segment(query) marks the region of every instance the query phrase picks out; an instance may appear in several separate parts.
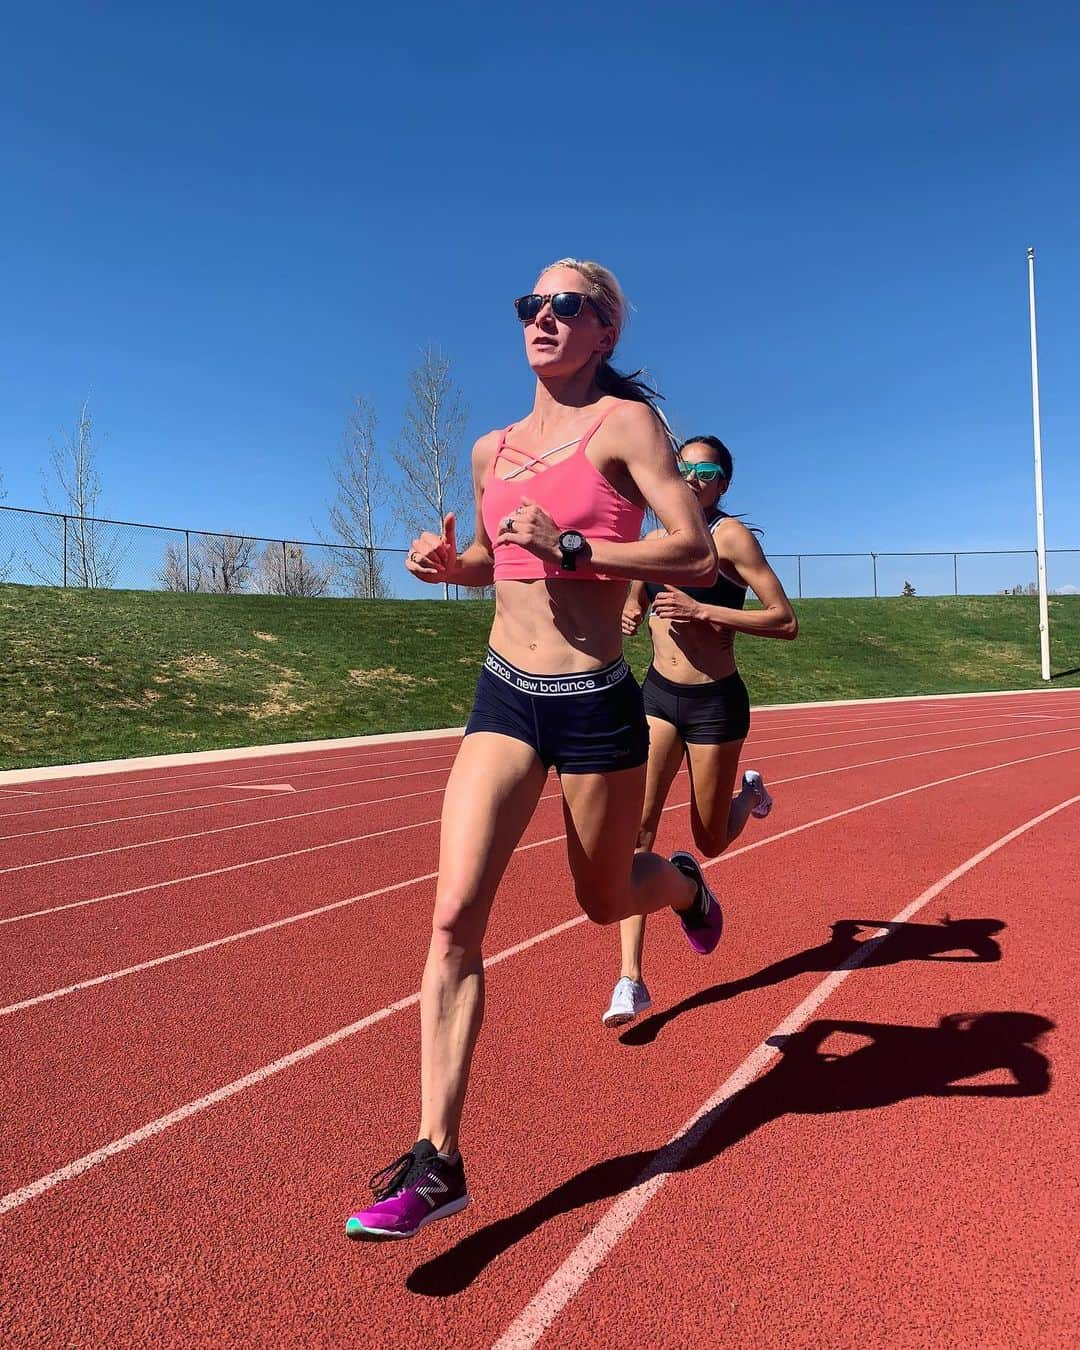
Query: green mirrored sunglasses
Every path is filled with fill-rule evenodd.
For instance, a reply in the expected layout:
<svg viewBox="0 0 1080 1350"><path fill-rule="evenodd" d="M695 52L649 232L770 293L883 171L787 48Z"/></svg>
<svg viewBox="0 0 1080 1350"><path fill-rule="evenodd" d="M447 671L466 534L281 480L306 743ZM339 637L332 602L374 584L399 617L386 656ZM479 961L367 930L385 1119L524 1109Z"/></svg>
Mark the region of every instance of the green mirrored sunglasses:
<svg viewBox="0 0 1080 1350"><path fill-rule="evenodd" d="M688 479L692 476L696 476L699 482L707 485L723 475L721 466L710 462L690 463L681 460L678 465L679 472L683 479Z"/></svg>

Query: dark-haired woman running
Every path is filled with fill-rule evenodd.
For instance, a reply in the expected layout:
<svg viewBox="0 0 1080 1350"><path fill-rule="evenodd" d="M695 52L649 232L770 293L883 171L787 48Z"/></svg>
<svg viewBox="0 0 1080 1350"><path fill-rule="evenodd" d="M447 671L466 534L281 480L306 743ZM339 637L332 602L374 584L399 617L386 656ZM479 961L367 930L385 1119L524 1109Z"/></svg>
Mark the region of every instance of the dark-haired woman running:
<svg viewBox="0 0 1080 1350"><path fill-rule="evenodd" d="M692 832L697 848L709 858L721 854L742 831L749 815L766 817L773 803L760 774L752 769L744 773L739 793L733 796L742 746L750 725L749 697L734 660L735 633L791 640L797 636L798 622L781 584L751 530L721 510L720 502L734 474L730 452L718 438L707 436L689 439L679 450L679 470L694 491L717 552L720 571L709 587L680 589L635 581L624 608L623 633L635 633L651 600L652 663L642 685L651 736L646 791L638 847L651 851L670 786L685 757L689 760ZM602 1022L609 1027L625 1026L652 1005L641 971L645 917L632 915L620 924L621 972ZM763 608L744 612L747 587L757 594Z"/></svg>
<svg viewBox="0 0 1080 1350"><path fill-rule="evenodd" d="M458 1138L472 1055L483 1015L483 940L495 891L533 813L552 765L560 776L569 863L578 900L591 919L604 924L667 907L676 910L692 947L704 953L716 946L720 911L689 854L669 860L637 848L649 739L640 691L623 658L621 624L628 579L709 585L716 575L716 553L702 513L680 476L663 428L640 382L615 371L610 362L627 308L616 278L599 264L566 259L543 271L533 292L516 301L526 356L536 378L534 405L523 421L480 438L472 454L477 513L475 541L459 555L451 516L439 536L428 532L415 541L406 566L422 580L477 585L496 582L496 613L472 713L446 789L432 937L421 989L421 1109L416 1144L372 1179L374 1201L348 1218L347 1233L357 1237L409 1238L430 1221L449 1216L469 1203ZM665 534L639 539L646 505L664 522Z"/></svg>

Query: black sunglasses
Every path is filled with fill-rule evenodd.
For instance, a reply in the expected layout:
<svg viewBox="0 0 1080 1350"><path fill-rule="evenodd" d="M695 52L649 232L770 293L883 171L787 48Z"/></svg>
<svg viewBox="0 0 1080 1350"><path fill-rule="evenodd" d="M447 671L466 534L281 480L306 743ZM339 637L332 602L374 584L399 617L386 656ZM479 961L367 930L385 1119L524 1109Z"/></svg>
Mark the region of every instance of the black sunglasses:
<svg viewBox="0 0 1080 1350"><path fill-rule="evenodd" d="M548 295L532 293L519 297L514 302L517 316L523 324L533 321L546 303L550 301L552 313L556 318L563 319L576 318L582 311L584 305L587 301L599 316L599 311L590 297L582 293L567 291Z"/></svg>

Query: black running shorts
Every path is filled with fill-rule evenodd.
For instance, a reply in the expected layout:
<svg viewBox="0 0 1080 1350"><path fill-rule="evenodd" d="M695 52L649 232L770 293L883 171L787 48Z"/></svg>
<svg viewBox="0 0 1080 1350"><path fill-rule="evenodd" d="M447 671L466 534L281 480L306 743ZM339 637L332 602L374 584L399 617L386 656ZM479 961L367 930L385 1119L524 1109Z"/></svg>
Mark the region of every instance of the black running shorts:
<svg viewBox="0 0 1080 1350"><path fill-rule="evenodd" d="M746 739L750 726L750 706L748 692L738 671L719 681L702 684L680 684L669 680L650 666L642 686L646 715L674 724L682 741L688 744L720 744Z"/></svg>
<svg viewBox="0 0 1080 1350"><path fill-rule="evenodd" d="M569 675L539 675L521 671L489 649L465 733L494 732L525 742L532 747L545 767L554 766L559 774L603 773L642 766L648 757L648 731L641 690L624 658L598 670Z"/></svg>

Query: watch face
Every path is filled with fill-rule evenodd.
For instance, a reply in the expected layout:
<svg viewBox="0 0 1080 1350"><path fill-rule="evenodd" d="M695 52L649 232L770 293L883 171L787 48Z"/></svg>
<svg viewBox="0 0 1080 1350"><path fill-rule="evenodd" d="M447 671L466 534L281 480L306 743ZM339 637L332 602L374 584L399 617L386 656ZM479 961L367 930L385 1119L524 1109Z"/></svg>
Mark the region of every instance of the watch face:
<svg viewBox="0 0 1080 1350"><path fill-rule="evenodd" d="M582 535L575 531L565 531L560 537L560 546L570 552L576 552L581 550L584 545L584 539Z"/></svg>

